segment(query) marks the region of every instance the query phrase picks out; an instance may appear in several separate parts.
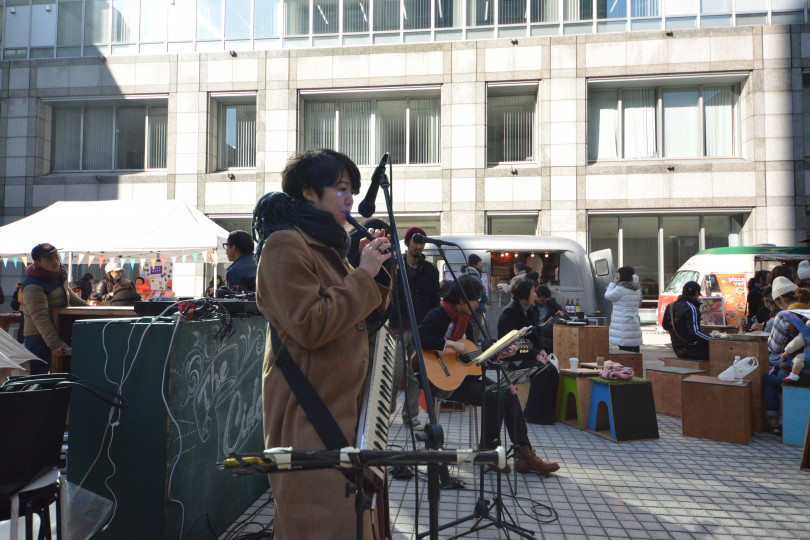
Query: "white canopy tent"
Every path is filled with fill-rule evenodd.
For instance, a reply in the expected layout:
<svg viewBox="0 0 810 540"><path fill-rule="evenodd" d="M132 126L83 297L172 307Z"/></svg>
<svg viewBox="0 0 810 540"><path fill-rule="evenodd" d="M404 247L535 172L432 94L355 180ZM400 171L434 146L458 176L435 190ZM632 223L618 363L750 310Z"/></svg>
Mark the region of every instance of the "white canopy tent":
<svg viewBox="0 0 810 540"><path fill-rule="evenodd" d="M114 259L122 264L139 262L143 259L167 257L180 257L176 262L207 262L215 264L219 261L227 261L222 243L226 242L229 233L187 202L178 200L160 201L138 201L111 200L107 201L65 201L57 202L36 213L0 228L0 256L5 264L30 263L30 251L36 244L50 242L68 257L63 261L70 271L72 264L90 263Z"/></svg>
<svg viewBox="0 0 810 540"><path fill-rule="evenodd" d="M226 241L229 233L187 202L175 200L163 201L135 201L112 200L108 201L65 201L57 202L36 213L0 228L0 254L4 257L30 257L31 248L42 242L49 242L64 252L82 253L93 256L144 258L163 256L177 256L207 253L217 249L220 258L226 256L221 244Z"/></svg>

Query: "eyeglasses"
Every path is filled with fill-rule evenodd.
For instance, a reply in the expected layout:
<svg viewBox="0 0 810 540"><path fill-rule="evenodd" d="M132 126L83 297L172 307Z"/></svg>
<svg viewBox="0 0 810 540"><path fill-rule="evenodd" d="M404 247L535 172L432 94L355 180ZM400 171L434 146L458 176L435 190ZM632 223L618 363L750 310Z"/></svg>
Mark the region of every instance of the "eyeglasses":
<svg viewBox="0 0 810 540"><path fill-rule="evenodd" d="M226 249L230 246L229 245L226 241L226 243L222 243L222 247Z"/></svg>

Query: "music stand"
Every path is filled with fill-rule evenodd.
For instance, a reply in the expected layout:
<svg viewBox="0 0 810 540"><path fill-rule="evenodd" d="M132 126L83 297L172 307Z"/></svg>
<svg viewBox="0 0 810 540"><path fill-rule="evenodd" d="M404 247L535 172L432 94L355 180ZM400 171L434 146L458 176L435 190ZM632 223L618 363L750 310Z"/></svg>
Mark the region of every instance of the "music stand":
<svg viewBox="0 0 810 540"><path fill-rule="evenodd" d="M454 527L471 520L475 521L473 527L464 533L450 537L450 539L462 537L469 533L485 529L492 526L509 531L525 538L536 540L531 531L517 525L503 505L502 495L501 466L496 467L496 495L491 503L484 498L484 469L482 464L480 468L479 485L479 495L472 514L467 515L440 526L439 531ZM486 375L487 365L494 367L502 354L510 345L530 331L532 327L528 327L520 330L512 330L476 358L475 363L481 365L482 369L481 381L482 393L482 403L481 428L483 434L487 393L491 390L491 386L508 388L513 384L513 380L508 373L503 373L501 369L496 368L497 373L497 381L488 388ZM504 522L504 513L508 516L512 523ZM424 538L425 534L420 534L416 538ZM489 522L483 525L478 525L485 520ZM495 516L491 516L493 507L495 511ZM499 393L496 399L502 399Z"/></svg>

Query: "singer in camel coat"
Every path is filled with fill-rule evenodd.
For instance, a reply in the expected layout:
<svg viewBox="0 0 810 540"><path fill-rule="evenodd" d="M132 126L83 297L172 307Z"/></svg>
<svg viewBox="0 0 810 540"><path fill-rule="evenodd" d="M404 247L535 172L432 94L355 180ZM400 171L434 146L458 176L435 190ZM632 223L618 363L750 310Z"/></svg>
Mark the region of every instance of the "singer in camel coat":
<svg viewBox="0 0 810 540"><path fill-rule="evenodd" d="M307 235L298 228L271 233L264 246L257 273L257 300L260 309L276 330L292 358L312 384L336 420L350 445L354 445L360 407L363 400L362 388L369 363L368 335L364 318L375 310L384 310L391 291L376 282L367 271L354 268L333 249ZM334 469L272 474L270 480L273 493L286 503L276 503L274 527L276 540L303 539L346 539L355 537L354 497L345 497L346 478ZM279 369L275 367L269 331L263 369L264 438L266 447L291 447L304 450L324 449L324 445L300 406ZM373 539L369 512L365 512L364 539Z"/></svg>

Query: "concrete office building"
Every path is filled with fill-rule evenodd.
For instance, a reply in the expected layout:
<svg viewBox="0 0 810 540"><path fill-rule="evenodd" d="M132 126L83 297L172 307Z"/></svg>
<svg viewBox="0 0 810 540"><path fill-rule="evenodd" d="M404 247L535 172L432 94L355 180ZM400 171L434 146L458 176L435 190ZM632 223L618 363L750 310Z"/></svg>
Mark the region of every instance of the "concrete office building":
<svg viewBox="0 0 810 540"><path fill-rule="evenodd" d="M394 203L401 227L418 223L440 234L526 234L574 238L589 250L613 247L618 264L633 264L655 294L684 260L703 247L765 243L790 246L806 236L808 193L805 157L810 151L803 105L810 96L810 28L804 0L153 0L4 0L0 102L0 143L3 219L5 224L60 200L185 198L228 228L244 227L259 195L280 189L279 174L289 156L298 150L327 145L346 152L361 165L366 179L384 150L394 159Z"/></svg>

